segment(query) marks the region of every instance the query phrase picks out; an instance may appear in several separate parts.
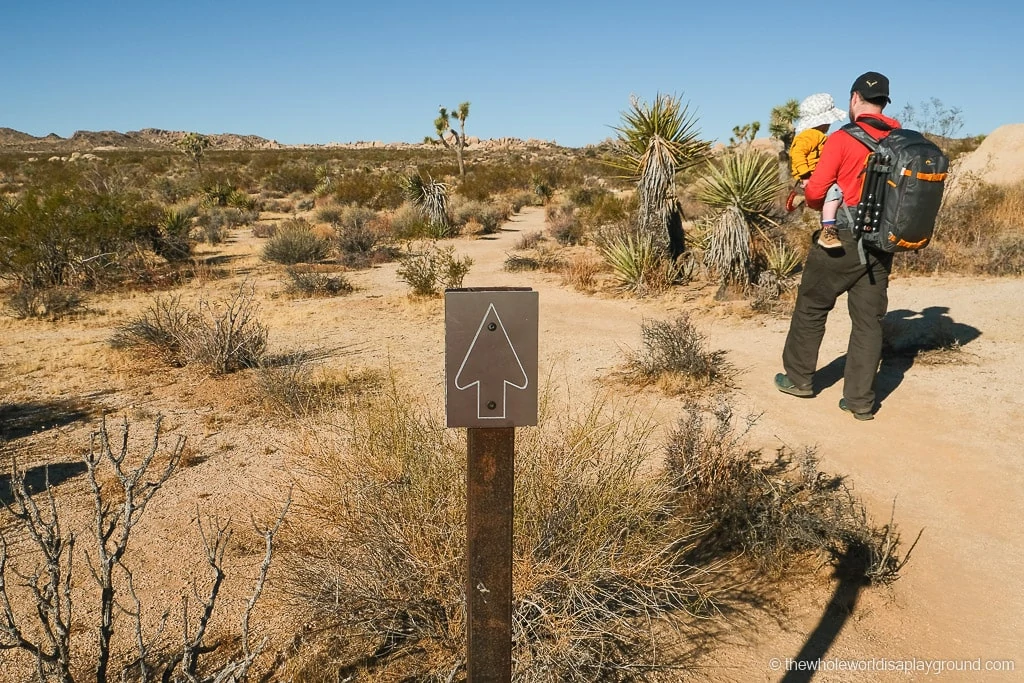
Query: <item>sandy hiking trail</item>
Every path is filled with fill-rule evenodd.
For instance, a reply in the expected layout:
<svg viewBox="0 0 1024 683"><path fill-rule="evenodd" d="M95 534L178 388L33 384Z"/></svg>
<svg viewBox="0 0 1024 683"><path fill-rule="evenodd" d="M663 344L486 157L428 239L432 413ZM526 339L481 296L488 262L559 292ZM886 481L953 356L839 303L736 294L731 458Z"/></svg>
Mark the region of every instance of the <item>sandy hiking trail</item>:
<svg viewBox="0 0 1024 683"><path fill-rule="evenodd" d="M1024 375L1024 317L1018 313L1024 285L1020 279L893 278L888 309L908 336L940 323L966 342L950 364L929 364L904 358L886 359L878 382L881 406L874 422L859 422L837 408L849 322L843 297L831 317L820 356L816 398L797 400L773 389L789 318L736 313L739 307L710 303L710 291L683 290L644 300L583 294L562 283L559 274L504 272L504 260L522 234L546 230L542 208L526 208L494 235L447 242L474 261L464 286L530 286L539 292L540 375L582 400L601 392L631 392L607 380L624 359L622 351L640 346L641 322L689 313L711 349L723 349L737 370L730 396L738 415L761 414L748 440L769 454L781 445L816 448L822 471L847 477L877 523L887 522L893 505L905 547L923 529L920 542L895 585L845 594L845 607L828 607L837 586L825 570L800 579L766 614L755 615L756 628L738 628L695 673L698 679L713 681L781 681L786 673L771 665L804 652L835 660L1016 660L1016 673L947 672L940 681L1024 680L1024 524L1024 463L1019 432L1024 425L1024 405L1019 388ZM253 417L244 398L231 399L232 378L214 381L179 369L142 377L105 344L114 326L138 312L152 297L141 293L97 303L108 316L58 324L0 320L5 358L0 359L6 402L51 400L85 394L108 410L167 415L172 430L189 435L190 448L204 457L170 481L167 495L155 500L147 526L155 543L178 543L199 502L226 511L255 504L270 510L291 475L294 437L281 425ZM297 300L271 295L282 287L284 274L257 261L262 242L245 229L218 250L234 273L228 280L188 285L182 299L195 299L212 289L225 293L247 278L261 294L261 317L270 329L271 350L324 349L327 365L390 368L442 404L444 361L443 300L411 301L393 263L347 274L357 290L346 298ZM651 388L629 396L668 430L687 408L687 398L667 398ZM828 671L815 674L814 681L920 680L930 675ZM68 423L52 435L24 436L25 444L87 443L88 425ZM175 587L173 577L188 556L186 547L172 558L144 550L171 586L152 585L161 594ZM239 561L250 569L257 561L253 555Z"/></svg>

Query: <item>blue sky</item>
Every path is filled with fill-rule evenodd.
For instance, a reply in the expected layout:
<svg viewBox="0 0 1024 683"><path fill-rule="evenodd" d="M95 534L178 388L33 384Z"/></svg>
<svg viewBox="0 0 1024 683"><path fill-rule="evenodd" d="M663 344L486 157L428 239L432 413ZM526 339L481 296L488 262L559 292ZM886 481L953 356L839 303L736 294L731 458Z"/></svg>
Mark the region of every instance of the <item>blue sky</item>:
<svg viewBox="0 0 1024 683"><path fill-rule="evenodd" d="M288 144L371 140L416 142L431 133L438 106L472 102L466 134L487 137L543 138L574 147L608 138L633 93L649 101L659 92L679 95L696 111L704 138L725 140L736 125L760 119L765 136L770 108L788 99L829 91L844 109L853 78L870 69L887 74L892 82L891 114L934 97L962 111L964 134L988 133L1002 124L1024 122L1024 76L1020 75L1024 4L1018 0L898 1L885 16L835 4L798 2L582 2L447 3L367 1L301 2L63 2L0 0L0 62L5 66L0 101L0 125L39 136L53 132L65 137L77 130L137 130L144 127L260 135Z"/></svg>

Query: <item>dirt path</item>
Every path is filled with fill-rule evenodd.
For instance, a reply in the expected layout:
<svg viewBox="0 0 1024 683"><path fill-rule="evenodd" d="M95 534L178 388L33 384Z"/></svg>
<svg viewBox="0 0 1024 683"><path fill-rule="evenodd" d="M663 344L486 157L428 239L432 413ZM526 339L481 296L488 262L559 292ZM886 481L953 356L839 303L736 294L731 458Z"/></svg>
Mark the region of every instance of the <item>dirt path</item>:
<svg viewBox="0 0 1024 683"><path fill-rule="evenodd" d="M908 545L922 528L923 536L900 580L892 588L863 591L849 619L827 619L824 632L841 627L836 637L828 639L827 658L858 660L1012 659L1017 661L1017 674L944 672L941 680L1011 680L1024 678L1024 648L1020 635L1024 610L1024 527L1018 521L1024 505L1024 461L1018 432L1024 425L1024 406L1018 388L1024 366L1024 319L1013 311L1024 290L1022 281L943 278L894 279L890 288L890 312L907 311L901 333L912 336L935 323L920 318L927 308L929 316L944 315L946 327L968 341L952 364L886 362L879 380L882 406L874 422L861 423L836 408L841 394L841 370L835 361L843 356L850 326L843 299L831 318L820 358L822 386L816 399L803 400L781 395L773 387L789 319L723 316L712 311L693 311L712 348L723 348L739 370L734 396L740 411L763 412L751 438L768 451L783 443L795 448L816 445L824 471L847 475L877 521L886 521L895 500L896 520ZM586 296L560 284L558 275L508 274L501 269L506 253L522 233L544 229L542 211L528 208L492 239L456 242L457 250L475 259L466 286L529 285L540 291L541 376L567 377L578 390L595 387L622 358L622 349L639 345L640 325L644 318L666 318L695 306L675 298L647 301ZM770 681L781 679L769 666L771 658L795 657L819 622L835 587L831 582L816 582L787 603L781 625L743 636L748 642L718 654L706 672L709 680ZM671 425L683 402L651 395L648 406L663 424ZM814 680L870 680L871 675L831 672ZM441 341L435 336L428 356L440 359ZM395 280L377 273L372 290Z"/></svg>
<svg viewBox="0 0 1024 683"><path fill-rule="evenodd" d="M901 579L891 589L845 590L857 602L853 610L826 610L836 585L826 577L811 578L784 597L774 617L763 616L757 630L738 630L700 673L712 681L780 681L784 675L769 665L804 652L843 660L1016 660L1017 674L946 673L941 681L1023 679L1024 535L1019 519L1024 506L1024 468L1018 432L1024 424L1024 408L1018 387L1024 374L1024 318L1017 312L1024 293L1023 281L940 278L895 279L890 286L890 311L903 311L905 334L923 325L916 313L947 318L946 325L968 341L952 364L887 363L879 380L883 403L875 421L861 424L835 407L842 390L837 361L843 355L850 324L842 301L830 320L820 358L822 386L816 399L801 400L781 395L772 387L789 319L724 313L724 306L702 304L708 292L678 292L651 301L582 294L563 284L558 274L504 272L504 260L521 234L545 230L543 209L531 208L516 216L496 235L450 242L475 261L465 286L530 286L540 292L540 376L582 398L608 389L607 377L623 360L623 350L639 346L642 321L690 312L712 348L725 349L738 371L731 396L739 413L762 413L750 439L768 452L783 443L796 449L816 445L824 471L848 476L878 522L886 521L895 498L896 520L908 544L922 527L925 533ZM155 545L141 550L159 570L150 590L172 597L199 544L188 529L199 505L210 512L275 508L289 475L292 436L284 425L261 418L236 379L211 380L182 369L143 375L106 343L113 328L152 300L148 294L103 297L94 304L104 315L56 324L0 319L0 375L5 403L50 402L76 396L141 419L166 414L170 431L188 435L196 460L169 483L166 495L155 501L145 532ZM331 366L386 367L439 398L443 393L443 301L411 301L393 263L349 274L358 291L344 298L296 300L273 295L281 289L280 271L257 261L262 242L245 229L217 250L236 274L228 279L192 283L180 293L184 300L226 294L247 278L261 295L261 318L270 329L271 352L323 348ZM71 419L51 432L23 436L27 446L61 452L65 461L88 440L89 424ZM636 405L669 429L686 403L649 390L635 397ZM814 681L917 680L927 676L830 672L815 676ZM258 556L243 549L236 559L250 574ZM244 581L229 590L249 591Z"/></svg>

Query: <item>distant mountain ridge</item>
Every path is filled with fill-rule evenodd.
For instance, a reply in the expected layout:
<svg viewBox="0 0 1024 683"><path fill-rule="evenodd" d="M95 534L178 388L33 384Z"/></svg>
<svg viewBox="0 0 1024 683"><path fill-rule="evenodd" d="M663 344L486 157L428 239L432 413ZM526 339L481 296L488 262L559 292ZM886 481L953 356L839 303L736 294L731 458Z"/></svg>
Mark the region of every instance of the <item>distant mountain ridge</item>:
<svg viewBox="0 0 1024 683"><path fill-rule="evenodd" d="M0 151L17 151L44 154L122 150L153 150L174 149L177 141L186 135L187 131L173 131L150 128L123 133L115 131L76 131L70 138L64 138L52 133L43 137L38 137L9 128L0 127ZM371 148L388 148L392 149L425 147L423 143L368 141L341 143L287 145L260 136L225 133L205 135L211 140L211 149L224 150L255 150L327 148L331 147L360 149ZM467 136L467 149L517 149L558 147L557 142L542 140L507 137L488 139Z"/></svg>
<svg viewBox="0 0 1024 683"><path fill-rule="evenodd" d="M43 137L37 137L9 128L0 128L0 149L48 152L96 151L122 149L136 150L141 149L173 149L176 141L185 135L186 131L172 131L150 128L123 133L115 131L76 131L70 138L64 138L52 133ZM277 149L285 147L276 141L257 136L226 133L208 135L212 149L236 150Z"/></svg>

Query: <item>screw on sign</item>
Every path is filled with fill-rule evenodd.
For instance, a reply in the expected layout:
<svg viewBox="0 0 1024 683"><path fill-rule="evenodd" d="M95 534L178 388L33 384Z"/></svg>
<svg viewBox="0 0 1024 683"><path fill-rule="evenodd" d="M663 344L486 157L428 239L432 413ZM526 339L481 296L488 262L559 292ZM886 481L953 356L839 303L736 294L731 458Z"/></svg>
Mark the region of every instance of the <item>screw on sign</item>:
<svg viewBox="0 0 1024 683"><path fill-rule="evenodd" d="M537 420L538 294L529 289L449 289L445 295L445 326L446 418L448 427L467 427L467 575L465 588L467 604L467 679L469 683L505 683L511 680L511 629L512 539L514 487L514 427L537 424Z"/></svg>

